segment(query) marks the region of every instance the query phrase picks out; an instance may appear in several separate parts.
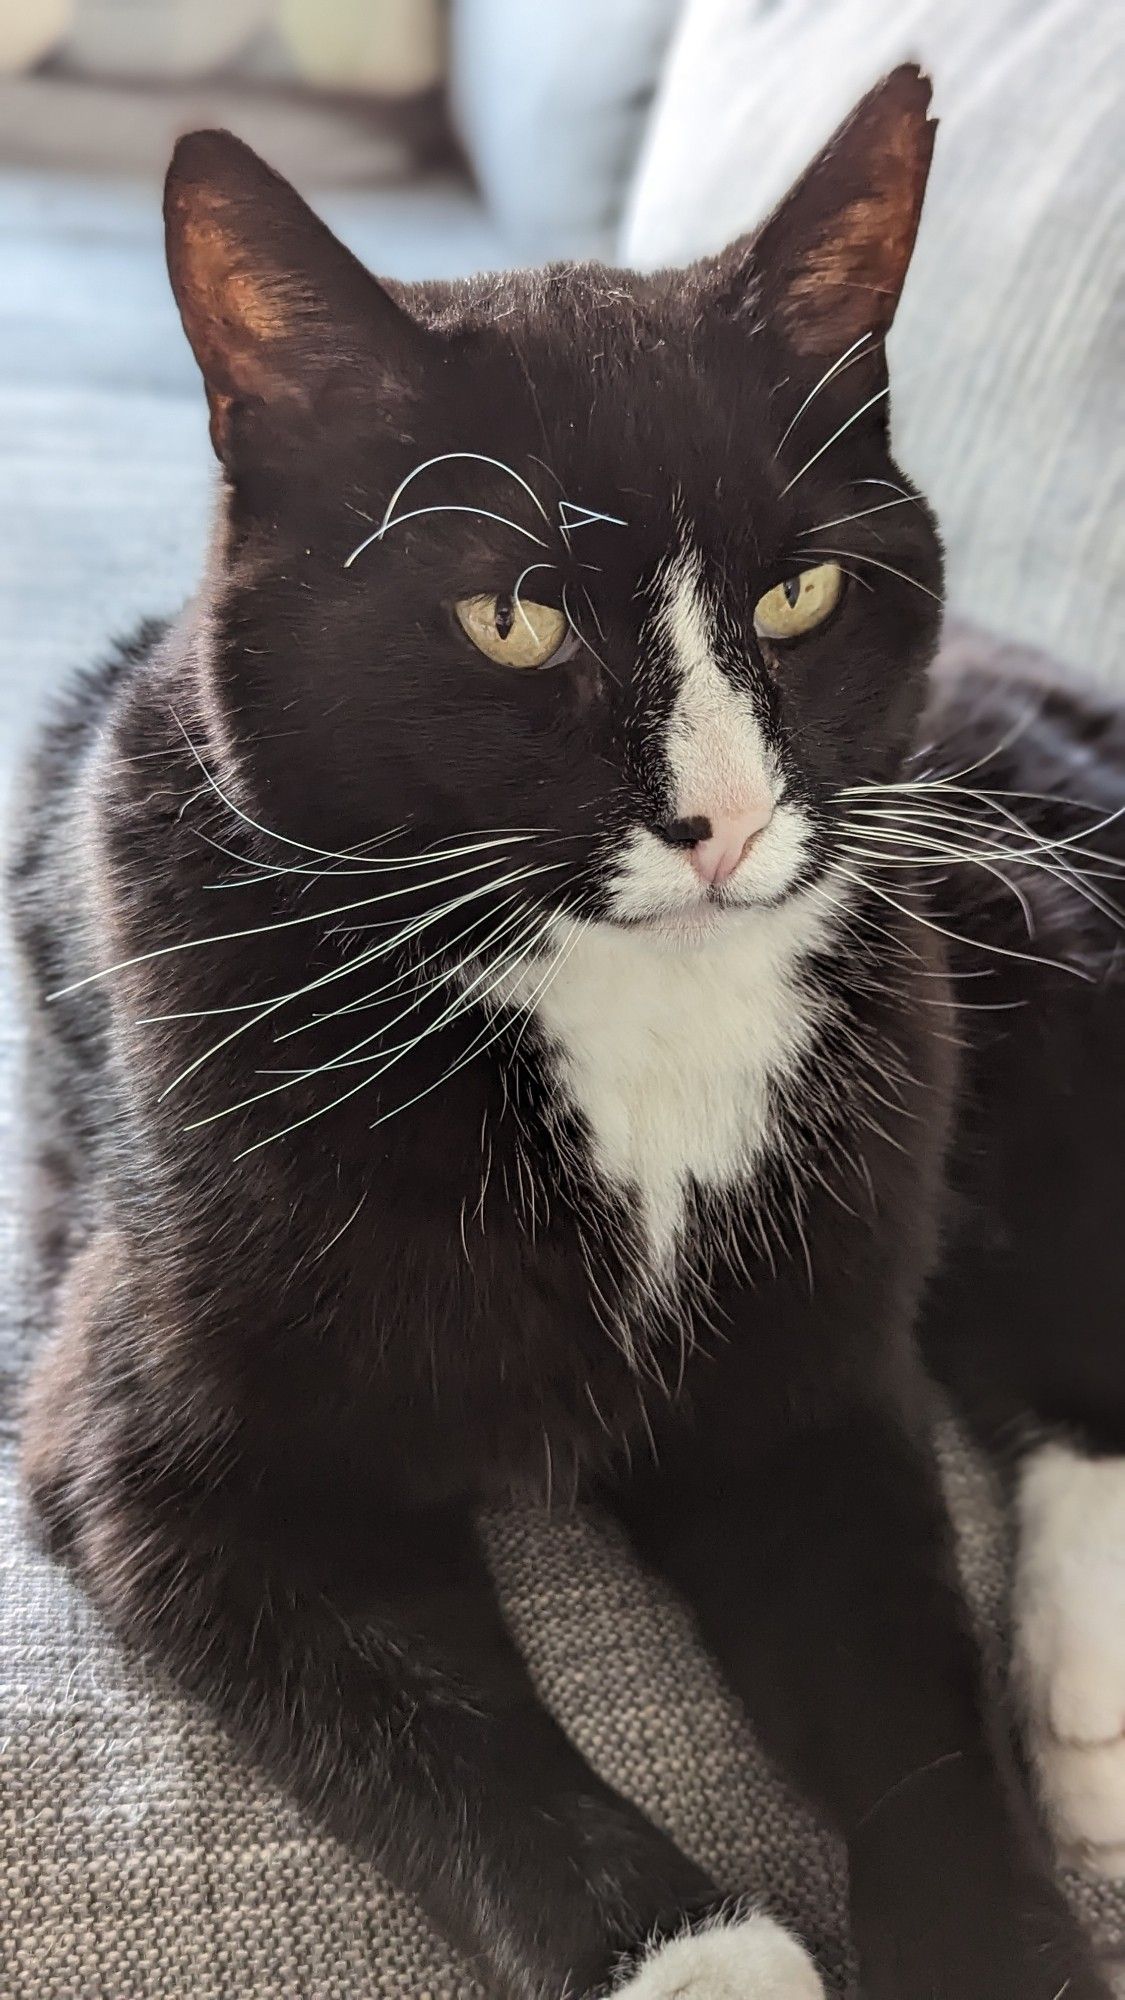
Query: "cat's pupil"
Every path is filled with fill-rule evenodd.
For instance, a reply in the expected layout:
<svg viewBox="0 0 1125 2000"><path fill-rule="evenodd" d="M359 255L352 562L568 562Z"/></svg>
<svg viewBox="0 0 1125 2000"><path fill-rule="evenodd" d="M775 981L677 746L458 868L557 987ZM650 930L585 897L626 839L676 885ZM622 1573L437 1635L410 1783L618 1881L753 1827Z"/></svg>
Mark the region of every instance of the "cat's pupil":
<svg viewBox="0 0 1125 2000"><path fill-rule="evenodd" d="M513 602L511 596L497 596L494 620L495 628L500 639L505 641L510 634L514 624L515 614Z"/></svg>
<svg viewBox="0 0 1125 2000"><path fill-rule="evenodd" d="M800 577L795 577L784 583L784 593L787 603L791 609L796 607L801 591L801 581Z"/></svg>

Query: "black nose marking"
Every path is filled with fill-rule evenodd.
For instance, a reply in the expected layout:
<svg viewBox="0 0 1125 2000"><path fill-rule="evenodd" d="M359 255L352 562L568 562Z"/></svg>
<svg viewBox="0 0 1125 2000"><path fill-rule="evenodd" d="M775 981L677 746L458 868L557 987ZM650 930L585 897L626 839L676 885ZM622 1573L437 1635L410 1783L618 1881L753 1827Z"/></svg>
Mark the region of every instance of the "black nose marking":
<svg viewBox="0 0 1125 2000"><path fill-rule="evenodd" d="M683 818L659 824L654 829L658 837L672 847L692 847L712 837L712 826L710 820L703 815L690 818Z"/></svg>

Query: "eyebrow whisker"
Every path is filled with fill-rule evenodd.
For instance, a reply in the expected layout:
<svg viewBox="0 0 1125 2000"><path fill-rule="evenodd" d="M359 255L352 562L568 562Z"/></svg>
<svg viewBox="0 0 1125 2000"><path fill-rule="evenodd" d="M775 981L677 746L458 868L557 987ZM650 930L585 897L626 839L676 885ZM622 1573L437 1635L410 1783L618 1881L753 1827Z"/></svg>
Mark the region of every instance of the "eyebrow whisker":
<svg viewBox="0 0 1125 2000"><path fill-rule="evenodd" d="M449 512L471 513L479 518L488 518L510 528L534 542L538 546L545 549L550 545L530 530L515 522L490 510L468 504L443 503L429 507L410 511L384 523L381 527L362 541L350 554L343 565L345 570L351 567L358 556L374 543L382 540L390 528L397 527L413 519L434 513Z"/></svg>
<svg viewBox="0 0 1125 2000"><path fill-rule="evenodd" d="M804 464L782 489L779 497L784 498L805 474L844 433L868 411L889 395L889 384L885 384L852 413Z"/></svg>
<svg viewBox="0 0 1125 2000"><path fill-rule="evenodd" d="M877 504L871 507L813 525L803 531L805 535L831 530L836 526L846 524L910 502L917 504L916 496L907 494L902 497Z"/></svg>
<svg viewBox="0 0 1125 2000"><path fill-rule="evenodd" d="M812 547L805 549L805 553L859 561L879 568L905 581L940 605L943 601L940 595L907 573L877 558L852 550L842 550L824 546L818 548Z"/></svg>
<svg viewBox="0 0 1125 2000"><path fill-rule="evenodd" d="M542 561L533 561L524 568L513 587L512 599L532 638L537 636L520 598L520 589L527 575L539 569L557 569L558 565L550 562Z"/></svg>
<svg viewBox="0 0 1125 2000"><path fill-rule="evenodd" d="M872 337L868 330L860 336L824 373L814 387L805 398L785 430L773 455L775 459L780 453L790 434L806 410L819 392L848 365L852 357L859 358L857 351Z"/></svg>

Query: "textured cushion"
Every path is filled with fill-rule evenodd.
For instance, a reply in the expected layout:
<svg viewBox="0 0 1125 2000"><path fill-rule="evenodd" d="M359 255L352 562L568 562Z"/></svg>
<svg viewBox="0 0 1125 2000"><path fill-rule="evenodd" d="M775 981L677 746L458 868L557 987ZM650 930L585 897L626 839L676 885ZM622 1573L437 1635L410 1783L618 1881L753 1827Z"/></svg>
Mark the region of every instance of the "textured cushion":
<svg viewBox="0 0 1125 2000"><path fill-rule="evenodd" d="M451 96L457 124L487 201L522 258L585 256L610 251L663 53L683 0L535 0L455 0L452 17Z"/></svg>
<svg viewBox="0 0 1125 2000"><path fill-rule="evenodd" d="M41 1329L22 1320L16 1291L16 1019L10 965L0 956L0 2000L471 2000L475 1986L410 1904L325 1837L318 1836L235 1755L198 1709L122 1654L63 1575L34 1554L18 1515L13 1468L17 1395ZM165 291L154 198L28 181L0 187L5 286L0 297L0 562L7 615L0 625L0 793L29 714L67 669L142 612L173 606L195 577L210 469L201 396ZM598 1767L646 1806L731 1890L761 1889L846 1983L843 1889L836 1846L778 1786L679 1614L593 1519L503 1515L489 1521L490 1549L515 1628L548 1699ZM430 190L339 208L348 238L381 268L454 267L489 252L484 220L451 192ZM968 1458L951 1446L949 1467L980 1615L997 1631L1003 1603L1004 1541L985 1486ZM1109 1890L1082 1889L1082 1908L1109 1944L1125 1943L1125 1899Z"/></svg>
<svg viewBox="0 0 1125 2000"><path fill-rule="evenodd" d="M895 433L902 462L934 500L948 538L952 600L978 619L1107 676L1125 675L1125 482L1121 444L1125 378L1120 137L1125 115L1120 9L1090 0L904 0L755 0L689 0L670 54L623 231L621 259L646 265L681 261L719 246L760 219L863 90L904 55L918 57L931 69L941 127L916 256L892 340Z"/></svg>

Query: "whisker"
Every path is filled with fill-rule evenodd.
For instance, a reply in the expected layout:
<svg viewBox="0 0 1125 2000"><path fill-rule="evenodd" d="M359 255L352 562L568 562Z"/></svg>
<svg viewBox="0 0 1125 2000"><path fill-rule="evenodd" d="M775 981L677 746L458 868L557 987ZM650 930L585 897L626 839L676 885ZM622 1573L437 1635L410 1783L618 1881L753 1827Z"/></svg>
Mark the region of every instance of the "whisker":
<svg viewBox="0 0 1125 2000"><path fill-rule="evenodd" d="M454 949L497 914L497 909L489 909L478 916L453 939L444 942L418 960L413 961L381 986L326 1014L314 1015L311 1019L274 1037L277 1044L344 1016L386 1004L382 997L394 987L416 978L426 965L449 957ZM411 927L408 933L401 933L377 950L381 956L412 942L425 930L472 899L467 896L458 899ZM512 895L503 899L497 908L505 908L523 899L517 889Z"/></svg>
<svg viewBox="0 0 1125 2000"><path fill-rule="evenodd" d="M257 873L232 881L207 884L208 890L216 892L232 888L260 885L264 880L296 876L311 880L335 880L363 876L370 878L386 870L401 872L406 869L423 868L512 845L531 836L532 830L506 832L473 843L441 848L430 848L402 857L373 856L359 867L316 868L310 865L261 862L251 856L243 855L199 829L194 829L199 839L218 852ZM399 827L391 834L378 837L381 846L407 829Z"/></svg>
<svg viewBox="0 0 1125 2000"><path fill-rule="evenodd" d="M589 587L583 584L581 588L600 640L604 643L606 635L600 619L595 601Z"/></svg>
<svg viewBox="0 0 1125 2000"><path fill-rule="evenodd" d="M801 531L803 536L830 530L836 526L850 523L904 504L918 504L916 496L908 494L900 498L878 503L872 507L850 513L812 526Z"/></svg>
<svg viewBox="0 0 1125 2000"><path fill-rule="evenodd" d="M807 548L804 553L842 558L854 561L859 561L876 567L905 581L940 605L943 601L940 595L907 573L896 567L872 556L853 550L844 550L824 546Z"/></svg>
<svg viewBox="0 0 1125 2000"><path fill-rule="evenodd" d="M608 663L587 638L567 602L567 593L568 583L564 582L562 590L562 606L572 628L580 642L616 685L620 685L619 677L613 672Z"/></svg>
<svg viewBox="0 0 1125 2000"><path fill-rule="evenodd" d="M534 561L526 566L517 579L512 594L515 605L533 639L537 636L523 606L520 596L520 590L526 576L540 569L557 569L558 565L543 561Z"/></svg>
<svg viewBox="0 0 1125 2000"><path fill-rule="evenodd" d="M181 941L132 956L112 966L104 968L48 995L49 1001L66 997L102 979L132 967L186 951L211 945L271 934L373 906L392 899L416 892L413 885L401 886L324 910L304 913L298 916L280 919L273 923ZM489 863L480 862L467 869L439 877L427 887L434 887L486 871ZM561 862L544 866L554 869L566 866Z"/></svg>
<svg viewBox="0 0 1125 2000"><path fill-rule="evenodd" d="M413 481L432 466L442 463L467 460L489 465L502 471L518 483L531 500L544 520L551 525L546 509L531 485L510 465L489 455L473 451L458 450L435 455L416 466L396 487L384 511L381 526L388 524L398 500Z"/></svg>
<svg viewBox="0 0 1125 2000"><path fill-rule="evenodd" d="M1125 923L1125 913L1105 894L1091 885L1088 871L1073 867L1068 854L1058 852L1066 843L1061 839L1039 839L1012 814L1012 824L985 828L976 816L970 821L962 816L914 808L910 814L891 817L869 809L866 822L845 819L841 824L864 837L909 848L912 858L905 860L867 852L865 858L881 860L885 866L914 867L918 856L956 865L978 865L997 873L989 864L1000 861L1044 872L1116 924ZM1029 915L1022 893L1005 875L1001 878ZM1032 844L1016 846L1009 843L1023 835ZM986 833L991 834L994 845L987 844ZM1114 873L1102 879L1118 880Z"/></svg>
<svg viewBox="0 0 1125 2000"><path fill-rule="evenodd" d="M1013 959L1066 973L1087 983L1092 983L1090 974L1073 965L1027 953L989 941L967 938L930 918L924 917L893 897L885 890L856 872L841 866L840 871L866 893L877 897L911 920L960 946L988 951L1002 957Z"/></svg>
<svg viewBox="0 0 1125 2000"><path fill-rule="evenodd" d="M565 524L566 528L571 531L600 522L612 525L629 526L628 521L620 517L575 503L565 499L559 499L558 506L561 521L566 515Z"/></svg>
<svg viewBox="0 0 1125 2000"><path fill-rule="evenodd" d="M921 858L923 866L935 863L939 868L946 863L972 864L979 867L997 879L1008 889L1020 906L1029 939L1035 935L1033 914L1025 893L998 867L979 854L967 849L962 851ZM891 857L870 848L857 846L854 842L842 842L840 850L857 860L873 862L880 866L916 871L919 865L919 857Z"/></svg>
<svg viewBox="0 0 1125 2000"><path fill-rule="evenodd" d="M857 486L869 485L883 487L892 490L906 499L917 501L919 496L908 492L900 483L888 479L876 477L866 477L851 481L850 484Z"/></svg>
<svg viewBox="0 0 1125 2000"><path fill-rule="evenodd" d="M465 1011L469 1003L458 993L432 1024L404 1043L385 1045L388 1032L416 1012L421 992L412 994L406 1006L390 1020L323 1063L279 1071L264 1070L258 1073L279 1075L283 1080L184 1126L184 1131L192 1131L220 1121L299 1084L352 1067L369 1068L372 1058L359 1056L359 1052L377 1042L385 1044L379 1053L386 1058L380 1074L425 1039ZM526 909L497 926L486 943L492 943L507 930L526 922Z"/></svg>
<svg viewBox="0 0 1125 2000"><path fill-rule="evenodd" d="M240 1160L250 1154L300 1129L344 1103L379 1079L383 1071L378 1068L327 1104L263 1139L254 1142L235 1156L235 1160ZM374 1121L371 1129L401 1111L406 1109L446 1081L476 1053L484 1051L471 1048L458 1064L406 1103L396 1107ZM489 1046L503 1030L504 1023L484 1046ZM554 920L553 915L543 927L544 932ZM486 996L477 995L478 1002ZM497 974L497 983L503 975Z"/></svg>
<svg viewBox="0 0 1125 2000"><path fill-rule="evenodd" d="M842 423L826 442L819 447L782 489L779 497L784 498L815 463L870 409L889 394L889 384L884 386L868 399Z"/></svg>
<svg viewBox="0 0 1125 2000"><path fill-rule="evenodd" d="M373 1130L383 1123L407 1110L447 1082L471 1061L491 1048L508 1030L510 1024L506 1015L502 1015L493 1032L485 1041L479 1036L461 1058L438 1078L409 1100L388 1110L375 1119L369 1129ZM521 953L525 957L533 953L539 937L546 935L557 919L552 913L530 946Z"/></svg>
<svg viewBox="0 0 1125 2000"><path fill-rule="evenodd" d="M858 359L857 351L871 340L871 331L862 333L824 373L803 401L784 432L773 455L777 459L789 436L809 406L822 389L843 370L853 356Z"/></svg>
<svg viewBox="0 0 1125 2000"><path fill-rule="evenodd" d="M292 850L321 859L350 862L355 858L355 849L342 851L328 850L297 841L261 824L241 809L220 784L206 764L176 711L170 707L169 711L191 755L210 789L235 818L265 838ZM496 844L513 844L531 837L535 833L551 832L549 828L530 828L526 829L495 830ZM404 865L394 860L372 857L372 869ZM407 829L399 826L386 836L377 836L379 840L393 838ZM455 859L461 850L450 850L450 857ZM374 844L365 841L360 846ZM260 864L267 868L273 864Z"/></svg>
<svg viewBox="0 0 1125 2000"><path fill-rule="evenodd" d="M342 565L345 570L372 544L382 540L391 528L399 527L412 520L434 514L449 512L469 513L479 518L487 518L507 527L531 540L544 550L550 545L524 526L491 510L465 503L444 503L408 511L395 517L363 540L351 553Z"/></svg>
<svg viewBox="0 0 1125 2000"><path fill-rule="evenodd" d="M334 967L294 993L282 995L267 1003L253 1019L239 1024L189 1064L161 1091L158 1103L163 1100L221 1050L293 1001L351 974L365 965L399 947L407 936L416 934L438 920L440 913L424 913L402 932L369 948L356 959L341 967ZM514 881L552 871L557 864L550 864L540 869L529 869L497 884L483 884L475 893L482 895L511 885ZM447 906L447 910L472 899L471 893Z"/></svg>

